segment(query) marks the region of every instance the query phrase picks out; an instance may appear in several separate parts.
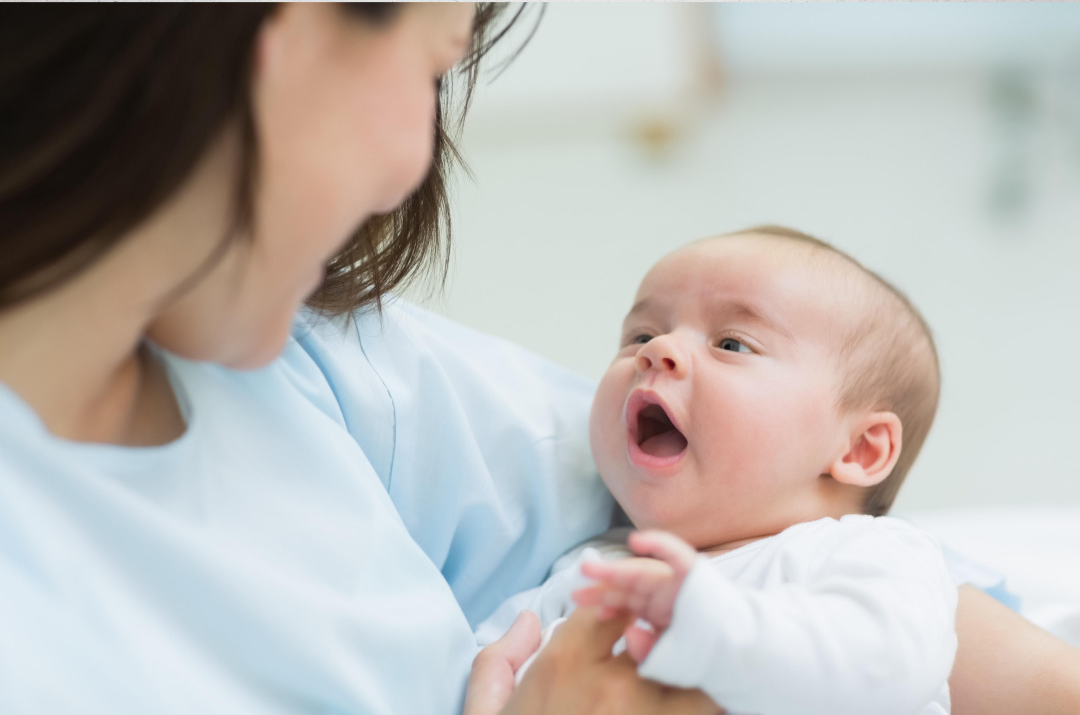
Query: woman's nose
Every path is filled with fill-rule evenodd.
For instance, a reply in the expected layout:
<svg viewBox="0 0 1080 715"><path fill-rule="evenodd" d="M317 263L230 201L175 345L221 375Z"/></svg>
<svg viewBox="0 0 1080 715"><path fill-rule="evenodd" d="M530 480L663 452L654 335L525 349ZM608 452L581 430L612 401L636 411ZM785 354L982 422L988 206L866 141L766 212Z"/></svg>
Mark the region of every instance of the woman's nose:
<svg viewBox="0 0 1080 715"><path fill-rule="evenodd" d="M639 349L635 360L636 368L639 373L644 373L650 370L655 370L669 374L674 377L684 377L688 367L688 358L680 348L678 341L667 335L661 335L653 338Z"/></svg>

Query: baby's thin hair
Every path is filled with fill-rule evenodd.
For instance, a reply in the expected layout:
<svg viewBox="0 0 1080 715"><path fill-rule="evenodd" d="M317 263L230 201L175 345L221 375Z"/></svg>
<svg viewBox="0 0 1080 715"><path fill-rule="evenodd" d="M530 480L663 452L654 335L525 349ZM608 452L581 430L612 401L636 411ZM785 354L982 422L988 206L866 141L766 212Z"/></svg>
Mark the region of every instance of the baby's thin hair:
<svg viewBox="0 0 1080 715"><path fill-rule="evenodd" d="M762 236L794 241L819 249L844 261L866 279L865 307L843 332L839 352L842 380L837 400L840 410L869 409L894 412L902 424L902 448L898 460L887 478L868 490L863 505L863 512L877 516L889 511L908 472L919 453L933 423L940 393L940 365L931 330L925 319L908 298L899 289L843 251L820 239L787 227L775 225L761 225L734 233L729 236Z"/></svg>

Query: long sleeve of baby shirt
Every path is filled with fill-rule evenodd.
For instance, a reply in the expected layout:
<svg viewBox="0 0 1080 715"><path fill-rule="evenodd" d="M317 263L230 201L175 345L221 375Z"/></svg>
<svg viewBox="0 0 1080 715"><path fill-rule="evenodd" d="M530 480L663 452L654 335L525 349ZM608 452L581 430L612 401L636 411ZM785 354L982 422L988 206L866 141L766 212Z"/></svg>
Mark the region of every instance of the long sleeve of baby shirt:
<svg viewBox="0 0 1080 715"><path fill-rule="evenodd" d="M729 712L770 715L830 713L897 715L949 712L947 681L956 652L955 617L957 594L936 541L926 533L896 518L851 515L796 525L778 535L711 559L702 557L689 574L678 596L672 622L638 670L643 676L676 686L702 689Z"/></svg>

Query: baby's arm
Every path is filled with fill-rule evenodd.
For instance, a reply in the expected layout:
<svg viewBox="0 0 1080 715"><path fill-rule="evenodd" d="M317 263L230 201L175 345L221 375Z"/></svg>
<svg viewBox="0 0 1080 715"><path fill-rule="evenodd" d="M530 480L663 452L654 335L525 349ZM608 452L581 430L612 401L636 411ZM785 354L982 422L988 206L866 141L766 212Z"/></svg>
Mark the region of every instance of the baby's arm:
<svg viewBox="0 0 1080 715"><path fill-rule="evenodd" d="M909 715L928 703L948 677L955 647L953 624L956 594L937 546L930 537L906 525L847 523L837 525L820 538L792 540L792 546L773 558L791 579L761 588L736 584L699 558L684 575L667 628L641 666L641 675L682 687L702 687L717 703L737 712L887 714ZM639 600L645 606L663 614L664 598ZM671 577L660 581L669 588L675 581L673 568Z"/></svg>
<svg viewBox="0 0 1080 715"><path fill-rule="evenodd" d="M650 624L654 630L650 632L634 625L626 631L627 650L636 662L643 661L659 636L670 623L679 591L697 556L693 548L674 535L659 531L633 532L628 539L628 545L634 553L647 558L632 558L615 562L593 561L584 562L581 569L582 575L597 580L597 584L575 591L573 597L578 606L603 606L602 615L611 615L620 609L627 609Z"/></svg>

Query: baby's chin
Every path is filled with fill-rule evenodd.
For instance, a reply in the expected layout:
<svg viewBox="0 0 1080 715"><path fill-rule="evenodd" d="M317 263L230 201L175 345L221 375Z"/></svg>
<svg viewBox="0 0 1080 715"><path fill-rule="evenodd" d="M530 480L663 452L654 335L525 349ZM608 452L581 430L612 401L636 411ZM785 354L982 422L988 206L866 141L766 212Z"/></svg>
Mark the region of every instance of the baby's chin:
<svg viewBox="0 0 1080 715"><path fill-rule="evenodd" d="M625 522L639 531L652 530L661 530L675 535L695 547L699 548L695 542L700 538L701 534L695 533L671 515L666 515L652 510L634 509L632 505L629 510L622 502L617 501L625 517Z"/></svg>

